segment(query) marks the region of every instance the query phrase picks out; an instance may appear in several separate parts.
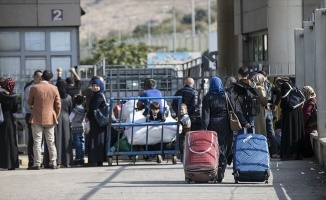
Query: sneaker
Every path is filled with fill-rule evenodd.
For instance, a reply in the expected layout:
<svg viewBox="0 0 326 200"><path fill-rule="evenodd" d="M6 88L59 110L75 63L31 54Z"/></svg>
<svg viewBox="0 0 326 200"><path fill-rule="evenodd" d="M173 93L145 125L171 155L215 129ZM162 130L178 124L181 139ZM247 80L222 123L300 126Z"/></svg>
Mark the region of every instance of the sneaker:
<svg viewBox="0 0 326 200"><path fill-rule="evenodd" d="M50 165L49 168L54 169L56 169L61 168L56 165Z"/></svg>
<svg viewBox="0 0 326 200"><path fill-rule="evenodd" d="M80 166L84 165L84 160L75 160L74 163L75 166Z"/></svg>

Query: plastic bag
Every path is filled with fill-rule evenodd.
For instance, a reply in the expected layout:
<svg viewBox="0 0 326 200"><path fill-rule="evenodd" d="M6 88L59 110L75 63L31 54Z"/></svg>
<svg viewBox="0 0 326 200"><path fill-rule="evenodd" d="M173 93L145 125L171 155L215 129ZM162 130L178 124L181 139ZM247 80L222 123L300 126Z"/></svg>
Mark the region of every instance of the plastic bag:
<svg viewBox="0 0 326 200"><path fill-rule="evenodd" d="M148 142L147 144L151 145L160 143L161 141L162 127L163 129L163 141L164 143L168 143L174 140L176 136L177 132L178 125L177 124L176 125L172 125L144 126L129 126L125 128L124 134L128 140L129 145L130 144L137 145L145 145L146 143L146 134L148 130ZM142 111L136 111L132 113L131 113L126 122L127 123L146 123L146 118L143 114L144 110L140 110ZM170 116L168 116L165 121L166 122L177 122ZM178 135L182 131L182 127L180 125L179 127L179 131Z"/></svg>

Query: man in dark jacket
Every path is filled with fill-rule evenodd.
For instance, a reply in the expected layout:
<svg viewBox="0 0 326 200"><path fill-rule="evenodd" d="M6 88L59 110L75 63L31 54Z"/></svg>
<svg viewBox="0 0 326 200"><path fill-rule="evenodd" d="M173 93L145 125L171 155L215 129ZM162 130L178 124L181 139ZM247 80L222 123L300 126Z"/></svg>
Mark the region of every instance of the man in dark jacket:
<svg viewBox="0 0 326 200"><path fill-rule="evenodd" d="M76 68L78 67L72 67L68 70L73 74L73 78L71 77L67 77L65 81L66 81L67 85L66 89L66 93L70 95L72 98L73 99L75 95L80 94L81 94L81 88L82 84L81 83L81 79L76 71ZM57 70L58 74L58 78L57 81L61 80L62 72L62 68L59 67ZM75 107L75 104L73 104L73 107Z"/></svg>
<svg viewBox="0 0 326 200"><path fill-rule="evenodd" d="M200 110L199 106L200 102L200 98L197 90L194 89L194 81L192 78L188 77L184 80L184 87L176 92L174 96L182 96L182 103L186 104L188 109L188 113L191 119L191 130L196 130L201 129ZM174 99L172 102L171 106L175 113L178 113L178 100Z"/></svg>
<svg viewBox="0 0 326 200"><path fill-rule="evenodd" d="M247 105L244 99L244 95L245 91L243 90L248 90L248 88L254 88L256 87L255 83L250 80L249 77L249 69L246 67L240 67L238 71L238 80L239 80L234 86L234 97L233 97L239 109L243 114L243 115L247 121L248 122L250 123L251 127L248 131L248 133L252 133L253 132L254 124L254 120L255 122L254 116L252 116L248 113L244 111L244 108L249 107L251 106ZM238 131L238 133L242 133L244 132L243 128L242 130Z"/></svg>

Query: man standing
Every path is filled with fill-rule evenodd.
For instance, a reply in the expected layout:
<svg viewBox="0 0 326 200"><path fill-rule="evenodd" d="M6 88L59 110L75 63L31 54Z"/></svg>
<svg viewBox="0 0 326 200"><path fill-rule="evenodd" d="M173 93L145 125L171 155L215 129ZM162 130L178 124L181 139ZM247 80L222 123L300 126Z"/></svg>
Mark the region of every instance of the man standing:
<svg viewBox="0 0 326 200"><path fill-rule="evenodd" d="M184 87L176 92L174 96L182 96L182 103L187 104L188 114L191 120L191 130L197 130L201 129L200 111L199 106L200 99L199 96L198 91L194 89L194 82L193 78L187 77L184 81ZM178 101L177 99L173 99L171 106L175 113L178 113Z"/></svg>
<svg viewBox="0 0 326 200"><path fill-rule="evenodd" d="M28 154L28 167L32 167L34 164L33 145L33 138L31 125L30 121L31 113L31 108L28 104L28 100L29 96L30 88L36 84L40 83L40 82L42 79L42 71L40 70L36 70L34 73L33 80L26 85L24 91L24 103L25 115L25 119L28 129L28 144L27 148Z"/></svg>
<svg viewBox="0 0 326 200"><path fill-rule="evenodd" d="M265 109L265 113L266 125L267 136L270 146L269 150L271 158L272 157L278 157L279 147L275 134L274 128L273 121L274 116L273 113L276 109L281 99L281 91L273 84L268 80L267 75L265 71L260 71L257 73L259 73L265 76L266 78L264 85L266 92L268 100L268 103Z"/></svg>
<svg viewBox="0 0 326 200"><path fill-rule="evenodd" d="M248 131L248 133L253 133L253 132L255 117L258 114L251 111L257 111L259 109L253 109L259 107L259 101L256 99L254 102L257 104L253 104L251 100L254 100L247 95L249 90L253 92L255 92L255 98L258 98L258 94L255 88L256 88L256 84L249 79L249 69L246 67L240 67L238 71L238 80L239 80L234 86L234 97L233 97L238 107L241 111L246 120L250 123L251 127ZM244 131L243 129L238 131L238 133L243 133Z"/></svg>
<svg viewBox="0 0 326 200"><path fill-rule="evenodd" d="M156 83L154 79L148 78L144 80L144 85L142 93L141 92L140 97L162 97L161 91L157 89L156 88ZM145 109L144 115L146 116L149 112L149 102L146 100L138 100L137 104L137 108L140 109ZM160 105L160 111L163 112L164 112L164 106L167 106L162 104L162 99L153 99L150 101L154 102L158 102Z"/></svg>
<svg viewBox="0 0 326 200"><path fill-rule="evenodd" d="M53 73L48 70L43 71L42 79L43 79L40 83L35 85L30 88L29 98L28 101L28 105L32 107L32 111L30 121L32 125L32 130L34 143L33 147L34 159L34 166L27 168L30 170L39 170L41 162L41 151L42 133L44 133L50 156L50 161L49 166L53 169L57 169L57 154L55 145L54 130L55 125L58 123L58 117L60 113L61 106L61 102L59 93L57 88L50 83L53 77Z"/></svg>
<svg viewBox="0 0 326 200"><path fill-rule="evenodd" d="M66 93L70 95L72 98L73 99L75 95L80 94L81 94L81 86L82 86L80 77L79 76L76 71L76 68L78 67L71 67L69 71L73 74L74 78L70 77L67 77L65 81L66 81L67 84L66 89ZM57 70L58 74L58 81L62 79L61 77L62 75L62 68L58 68ZM74 103L73 108L75 105Z"/></svg>

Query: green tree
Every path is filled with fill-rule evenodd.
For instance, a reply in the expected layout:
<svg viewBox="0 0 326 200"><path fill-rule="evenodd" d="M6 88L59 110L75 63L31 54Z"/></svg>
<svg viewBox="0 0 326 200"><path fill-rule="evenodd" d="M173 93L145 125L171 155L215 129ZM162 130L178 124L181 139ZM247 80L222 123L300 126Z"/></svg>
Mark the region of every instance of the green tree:
<svg viewBox="0 0 326 200"><path fill-rule="evenodd" d="M115 39L109 39L105 40L101 40L97 42L94 46L92 53L93 56L93 60L97 60L97 61L104 58L106 59L106 64L109 65L132 65L136 64L145 65L147 60L147 54L150 50L150 48L144 43L140 43L136 45L132 44L126 44L124 43L118 44ZM140 66L143 67L145 66Z"/></svg>

